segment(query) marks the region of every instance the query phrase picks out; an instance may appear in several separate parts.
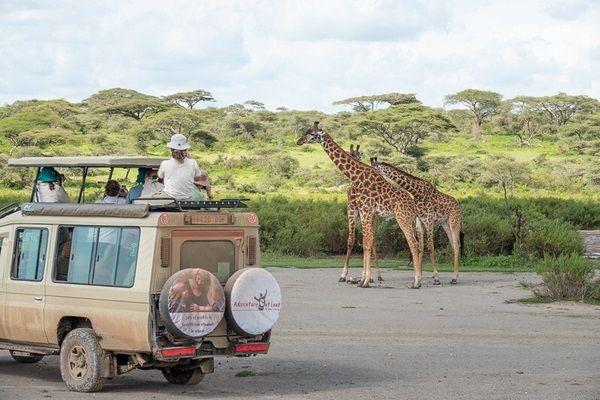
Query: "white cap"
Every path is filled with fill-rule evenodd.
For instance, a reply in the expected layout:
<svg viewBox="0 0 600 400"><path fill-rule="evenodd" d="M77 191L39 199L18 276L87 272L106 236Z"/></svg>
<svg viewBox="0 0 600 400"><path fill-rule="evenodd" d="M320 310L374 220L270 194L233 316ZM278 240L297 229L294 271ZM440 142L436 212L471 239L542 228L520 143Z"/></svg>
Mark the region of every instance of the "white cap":
<svg viewBox="0 0 600 400"><path fill-rule="evenodd" d="M174 150L186 150L190 148L191 147L187 142L187 137L182 134L174 134L171 138L171 142L167 143L167 147Z"/></svg>

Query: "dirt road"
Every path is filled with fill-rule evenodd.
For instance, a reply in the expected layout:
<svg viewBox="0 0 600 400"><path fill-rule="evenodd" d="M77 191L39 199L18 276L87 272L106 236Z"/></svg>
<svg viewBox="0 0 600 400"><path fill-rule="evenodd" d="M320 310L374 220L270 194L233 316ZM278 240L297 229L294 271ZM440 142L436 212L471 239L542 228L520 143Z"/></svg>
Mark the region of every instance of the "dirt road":
<svg viewBox="0 0 600 400"><path fill-rule="evenodd" d="M102 393L86 395L68 392L61 380L57 357L47 357L37 365L14 364L7 352L0 352L0 399L173 399L177 398L228 399L474 399L526 399L555 400L600 399L600 306L565 303L526 305L506 302L529 294L518 286L520 281L538 282L536 274L462 273L457 286L449 286L450 274L442 274L442 286L436 288L428 278L421 290L407 289L411 279L411 272L384 270L386 282L369 290L337 282L339 270L270 269L281 284L284 299L282 315L273 333L270 355L251 358L221 360L216 363L216 371L195 387L168 385L157 371L136 371L119 377L108 383ZM255 376L237 377L242 371Z"/></svg>

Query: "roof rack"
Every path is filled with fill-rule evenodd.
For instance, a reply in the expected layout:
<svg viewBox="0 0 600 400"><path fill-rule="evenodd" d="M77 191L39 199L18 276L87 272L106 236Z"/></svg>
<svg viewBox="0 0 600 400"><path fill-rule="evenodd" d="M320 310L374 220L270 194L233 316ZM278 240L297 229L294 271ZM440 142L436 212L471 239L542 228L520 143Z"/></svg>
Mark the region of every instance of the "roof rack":
<svg viewBox="0 0 600 400"><path fill-rule="evenodd" d="M150 211L180 211L182 212L188 210L211 210L230 209L245 208L249 207L243 202L250 200L245 198L239 198L225 199L214 201L182 201L171 198L136 198L133 203L147 202Z"/></svg>

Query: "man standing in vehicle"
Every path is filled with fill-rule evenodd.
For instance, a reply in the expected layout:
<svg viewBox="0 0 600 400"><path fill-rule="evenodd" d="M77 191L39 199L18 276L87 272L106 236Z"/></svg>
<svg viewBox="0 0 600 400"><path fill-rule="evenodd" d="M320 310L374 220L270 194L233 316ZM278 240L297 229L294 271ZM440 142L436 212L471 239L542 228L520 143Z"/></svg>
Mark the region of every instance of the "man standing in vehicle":
<svg viewBox="0 0 600 400"><path fill-rule="evenodd" d="M190 146L187 142L187 138L181 134L176 134L171 137L171 141L166 146L171 149L171 158L162 162L158 172L158 177L163 180L165 186L164 191L167 195L178 200L190 200L201 201L207 199L200 191L197 186L208 187L207 191L209 199L213 199L210 190L210 186L207 175L202 173L196 161L188 157L188 150Z"/></svg>

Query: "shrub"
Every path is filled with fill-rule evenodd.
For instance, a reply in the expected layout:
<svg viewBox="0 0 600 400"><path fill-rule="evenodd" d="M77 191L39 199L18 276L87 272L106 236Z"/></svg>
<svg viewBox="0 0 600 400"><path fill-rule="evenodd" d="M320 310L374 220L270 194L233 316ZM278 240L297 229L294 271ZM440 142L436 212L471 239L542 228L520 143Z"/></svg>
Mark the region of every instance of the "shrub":
<svg viewBox="0 0 600 400"><path fill-rule="evenodd" d="M569 255L561 255L557 257L546 255L543 260L539 263L538 272L542 277L545 287L537 291L536 294L545 297L549 297L554 299L575 298L582 298L580 299L592 298L597 292L599 285L598 281L593 281L594 273L594 267L591 261L584 258L578 254L574 253Z"/></svg>
<svg viewBox="0 0 600 400"><path fill-rule="evenodd" d="M541 222L528 233L524 240L523 249L526 253L542 258L546 254L550 256L555 257L566 254L576 254L581 255L583 252L583 243L581 238L570 224L557 220L546 220Z"/></svg>
<svg viewBox="0 0 600 400"><path fill-rule="evenodd" d="M468 255L474 255L478 256L487 255L507 255L511 253L514 245L514 238L508 223L501 214L487 212L487 210L471 210L474 212L469 214L463 213L463 231L465 235L464 253Z"/></svg>

